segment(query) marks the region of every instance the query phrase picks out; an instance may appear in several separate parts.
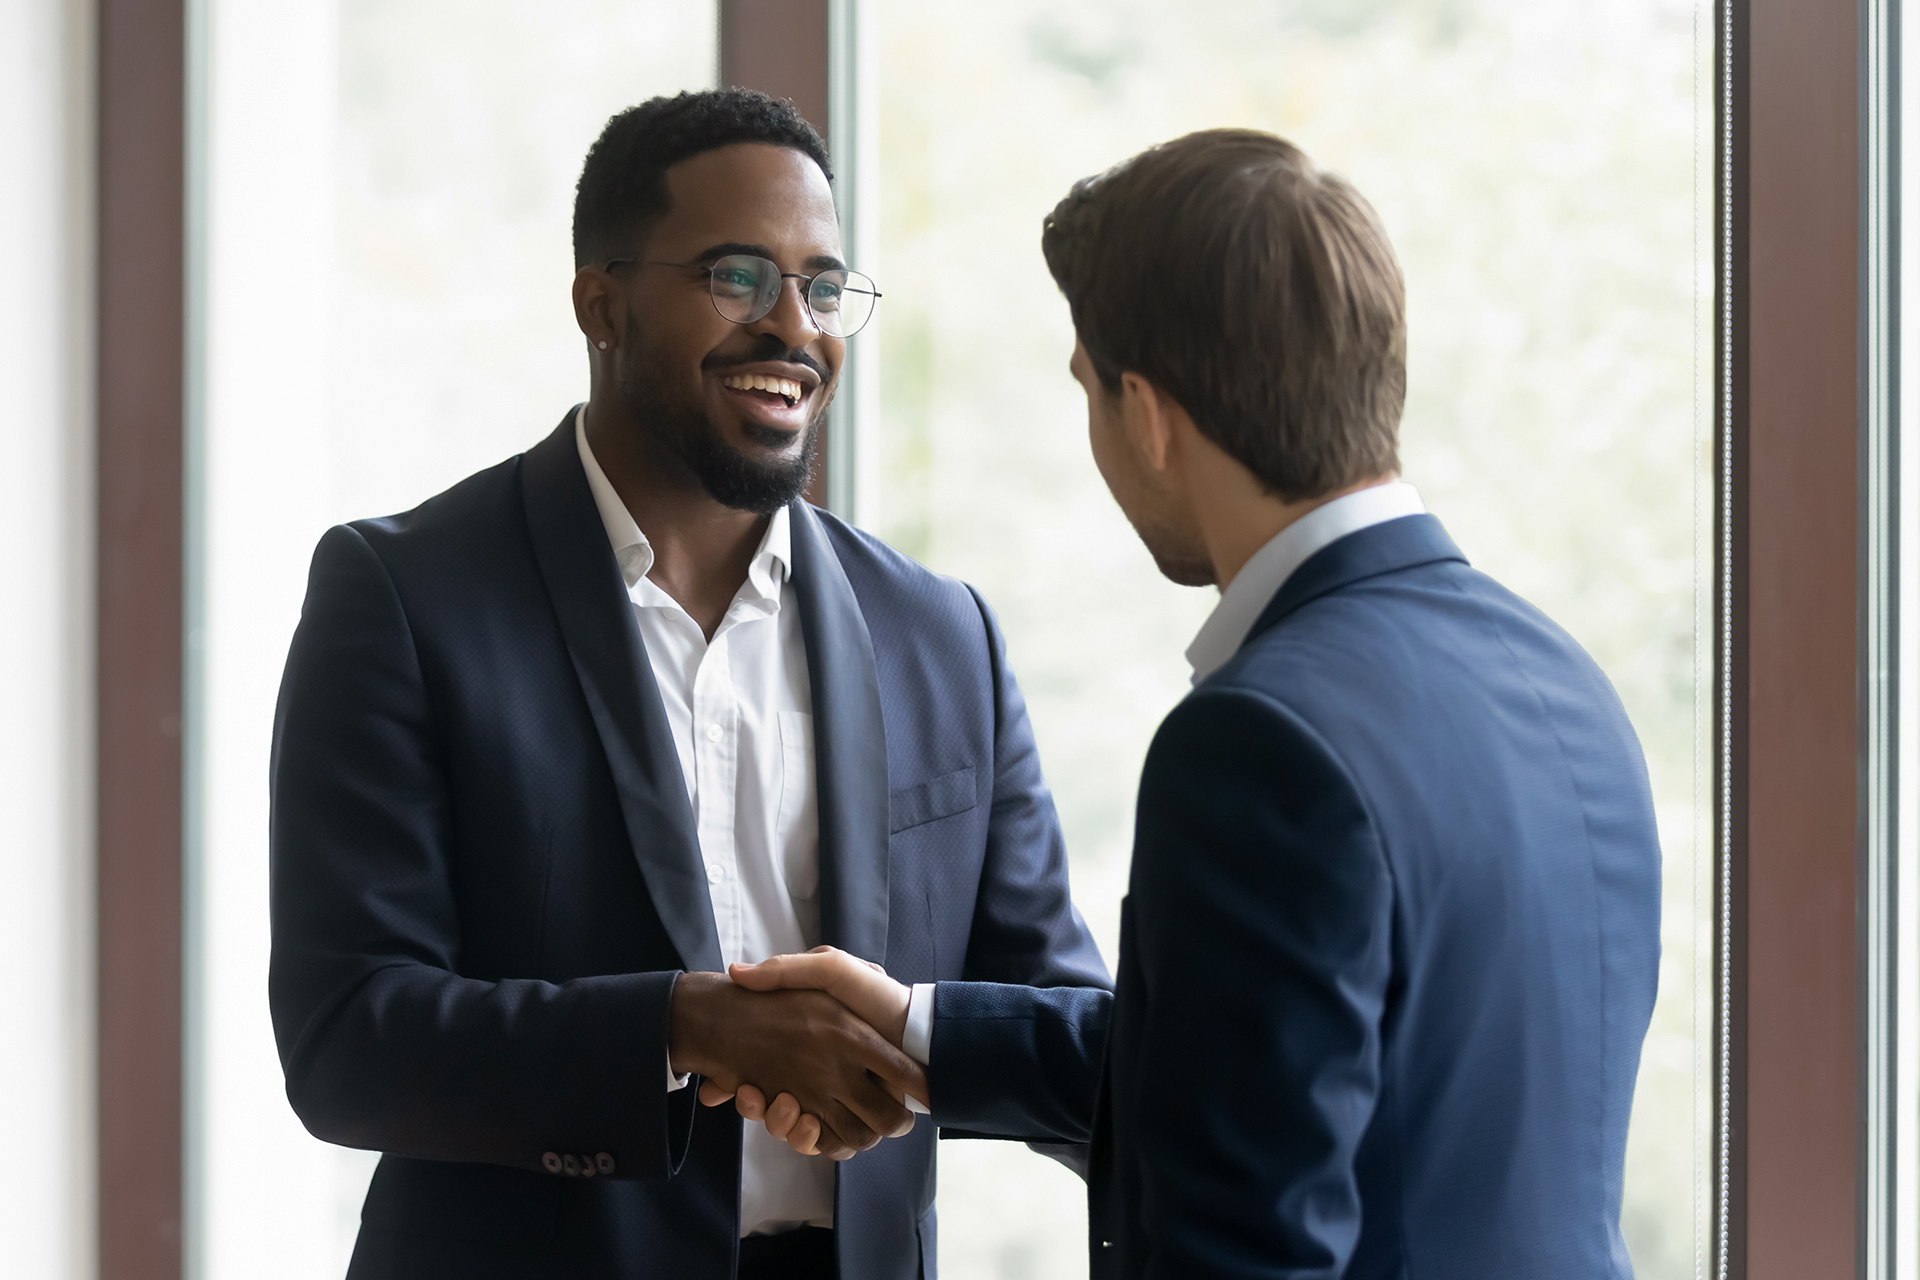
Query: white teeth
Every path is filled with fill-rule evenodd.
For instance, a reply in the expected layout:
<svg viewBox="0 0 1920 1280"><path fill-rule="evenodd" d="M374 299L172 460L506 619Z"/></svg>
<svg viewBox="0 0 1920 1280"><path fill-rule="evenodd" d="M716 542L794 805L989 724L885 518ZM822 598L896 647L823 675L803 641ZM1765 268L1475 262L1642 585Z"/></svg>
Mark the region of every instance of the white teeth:
<svg viewBox="0 0 1920 1280"><path fill-rule="evenodd" d="M741 390L758 390L780 395L791 401L798 401L802 394L801 385L795 380L764 375L753 374L749 375L730 375L722 379L723 385Z"/></svg>

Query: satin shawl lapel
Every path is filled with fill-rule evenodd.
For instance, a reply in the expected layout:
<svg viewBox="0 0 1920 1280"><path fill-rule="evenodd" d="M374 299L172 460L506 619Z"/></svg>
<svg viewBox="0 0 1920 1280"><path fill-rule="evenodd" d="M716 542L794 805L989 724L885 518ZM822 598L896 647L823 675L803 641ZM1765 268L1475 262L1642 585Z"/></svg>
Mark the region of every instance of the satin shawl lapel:
<svg viewBox="0 0 1920 1280"><path fill-rule="evenodd" d="M523 501L533 550L612 773L632 847L656 910L687 971L721 972L724 968L694 821L671 732L627 591L589 488L574 438L571 412L554 433L523 456L521 471Z"/></svg>
<svg viewBox="0 0 1920 1280"><path fill-rule="evenodd" d="M794 561L792 579L801 612L813 706L818 796L822 940L868 960L884 964L889 920L889 786L884 731L874 652L866 622L849 581L819 518L803 500L790 506Z"/></svg>
<svg viewBox="0 0 1920 1280"><path fill-rule="evenodd" d="M1342 537L1313 554L1285 581L1247 635L1248 642L1312 600L1368 577L1443 560L1467 561L1435 516L1420 514L1385 521Z"/></svg>

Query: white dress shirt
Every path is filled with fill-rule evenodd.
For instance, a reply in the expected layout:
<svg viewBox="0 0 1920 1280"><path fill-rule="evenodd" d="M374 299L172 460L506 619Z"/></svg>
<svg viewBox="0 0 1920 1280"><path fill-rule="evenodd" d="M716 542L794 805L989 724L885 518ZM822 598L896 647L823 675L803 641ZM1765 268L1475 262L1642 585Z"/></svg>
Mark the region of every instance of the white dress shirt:
<svg viewBox="0 0 1920 1280"><path fill-rule="evenodd" d="M1186 651L1195 686L1215 672L1238 651L1254 624L1287 580L1311 556L1340 538L1376 524L1425 512L1424 504L1415 486L1398 479L1351 493L1317 507L1276 534L1249 559L1222 593L1219 603ZM913 985L902 1049L922 1065L930 1065L935 984Z"/></svg>
<svg viewBox="0 0 1920 1280"><path fill-rule="evenodd" d="M626 584L669 724L695 820L722 957L729 965L805 951L819 943L819 848L813 721L806 649L791 586L790 513L775 511L742 584L710 641L680 604L646 576L655 561L651 546L590 451L583 405L576 415L575 438L589 486ZM831 1159L800 1155L753 1123L744 1127L740 1220L742 1236L833 1224L835 1176ZM668 1088L686 1086L668 1068Z"/></svg>

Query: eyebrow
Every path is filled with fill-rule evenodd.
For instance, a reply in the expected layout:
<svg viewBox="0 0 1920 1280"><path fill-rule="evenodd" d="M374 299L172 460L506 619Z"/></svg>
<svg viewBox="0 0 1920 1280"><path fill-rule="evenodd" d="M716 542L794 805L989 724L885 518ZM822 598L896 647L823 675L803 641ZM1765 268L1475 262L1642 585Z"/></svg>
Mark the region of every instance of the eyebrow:
<svg viewBox="0 0 1920 1280"><path fill-rule="evenodd" d="M738 242L725 242L711 246L693 257L694 262L708 262L727 255L748 255L762 257L771 261L776 260L772 251L766 245ZM845 269L845 264L841 259L829 254L814 254L805 259L802 265L810 271Z"/></svg>

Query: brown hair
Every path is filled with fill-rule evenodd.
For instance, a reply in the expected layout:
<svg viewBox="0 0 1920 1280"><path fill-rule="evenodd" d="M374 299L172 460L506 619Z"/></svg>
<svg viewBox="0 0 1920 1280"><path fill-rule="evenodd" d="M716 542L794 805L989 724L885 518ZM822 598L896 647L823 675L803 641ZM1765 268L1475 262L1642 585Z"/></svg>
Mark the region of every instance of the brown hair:
<svg viewBox="0 0 1920 1280"><path fill-rule="evenodd" d="M1319 170L1303 152L1281 138L1251 129L1219 129L1193 133L1144 151L1102 174L1078 182L1043 224L1042 250L1096 373L1111 392L1125 371L1137 372L1183 407L1201 431L1287 502L1316 497L1397 469L1397 430L1405 395L1404 284L1384 229L1368 202L1342 178Z"/></svg>

